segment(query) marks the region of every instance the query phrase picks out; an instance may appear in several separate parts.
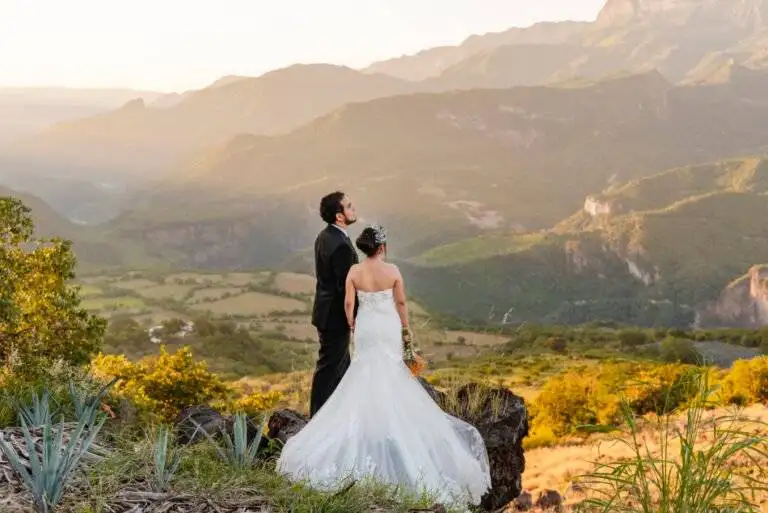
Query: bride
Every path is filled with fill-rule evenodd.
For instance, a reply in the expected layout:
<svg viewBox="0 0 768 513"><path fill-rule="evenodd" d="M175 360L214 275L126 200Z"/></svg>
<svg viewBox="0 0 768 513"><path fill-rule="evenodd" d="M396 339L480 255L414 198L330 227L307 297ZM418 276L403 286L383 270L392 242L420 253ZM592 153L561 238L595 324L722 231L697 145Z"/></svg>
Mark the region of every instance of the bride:
<svg viewBox="0 0 768 513"><path fill-rule="evenodd" d="M483 440L474 426L443 412L403 363L402 337L408 334L408 315L403 279L397 267L386 262L386 233L380 225L364 228L355 244L368 258L352 267L347 277L345 305L348 321L353 332L355 352L351 365L333 395L300 432L286 442L277 465L278 471L321 490L334 490L352 480L370 478L379 483L396 485L416 493L427 492L445 504L478 504L491 483L488 458ZM354 318L355 294L359 300L358 318Z"/></svg>

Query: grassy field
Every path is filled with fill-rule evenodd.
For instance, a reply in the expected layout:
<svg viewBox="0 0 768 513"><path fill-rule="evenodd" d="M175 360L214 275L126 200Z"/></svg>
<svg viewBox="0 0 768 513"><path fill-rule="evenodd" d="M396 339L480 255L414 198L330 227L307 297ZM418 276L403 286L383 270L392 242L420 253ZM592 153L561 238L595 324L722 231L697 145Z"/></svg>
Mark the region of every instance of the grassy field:
<svg viewBox="0 0 768 513"><path fill-rule="evenodd" d="M258 348L244 347L244 351L269 353L272 360L289 359L288 368L277 366L281 370L310 370L314 364L317 350L317 334L309 319L314 289L314 278L308 274L257 272L214 273L177 272L170 274L128 273L124 275L84 276L78 280L86 308L107 318L112 322L122 319L135 320L145 330L171 319L194 320L203 316L212 320L227 320L246 330L262 345ZM421 306L412 301L409 306L417 344L424 356L436 367L452 360L480 356L507 343L509 338L495 334L445 329ZM223 357L226 347L218 353L210 346L203 357L216 369L227 371L229 365L237 367L236 375L260 375L268 370L258 366L249 373L246 362L237 363L234 347L229 357ZM130 356L142 356L151 352L144 346L139 352L133 345L125 344L107 349L113 352L124 352ZM196 350L194 338L177 341L188 343Z"/></svg>
<svg viewBox="0 0 768 513"><path fill-rule="evenodd" d="M242 291L230 292L234 289L215 289L215 297L208 296L204 299L217 299L209 303L196 304L193 309L209 311L216 315L231 315L239 317L258 317L269 316L271 312L286 311L295 311L304 312L308 309L306 301L282 297L267 293L255 292L239 293ZM228 290L223 294L231 294L227 297L221 294L221 290Z"/></svg>

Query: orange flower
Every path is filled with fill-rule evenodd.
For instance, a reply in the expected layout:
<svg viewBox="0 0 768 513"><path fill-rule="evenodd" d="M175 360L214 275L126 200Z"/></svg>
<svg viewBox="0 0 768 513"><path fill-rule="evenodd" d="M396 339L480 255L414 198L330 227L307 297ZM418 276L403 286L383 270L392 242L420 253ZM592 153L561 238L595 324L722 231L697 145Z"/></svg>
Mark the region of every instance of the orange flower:
<svg viewBox="0 0 768 513"><path fill-rule="evenodd" d="M426 366L426 362L422 357L415 353L414 353L412 358L404 360L404 362L414 376L419 376Z"/></svg>

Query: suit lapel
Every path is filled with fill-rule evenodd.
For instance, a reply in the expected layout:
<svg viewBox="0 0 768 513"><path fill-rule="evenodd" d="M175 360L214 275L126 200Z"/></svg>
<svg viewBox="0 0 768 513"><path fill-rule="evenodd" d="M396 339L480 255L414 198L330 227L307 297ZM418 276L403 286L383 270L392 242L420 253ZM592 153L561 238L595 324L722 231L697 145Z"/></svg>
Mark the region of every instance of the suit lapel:
<svg viewBox="0 0 768 513"><path fill-rule="evenodd" d="M342 234L346 240L346 242L352 251L353 255L353 259L355 263L359 263L357 251L354 245L349 237Z"/></svg>

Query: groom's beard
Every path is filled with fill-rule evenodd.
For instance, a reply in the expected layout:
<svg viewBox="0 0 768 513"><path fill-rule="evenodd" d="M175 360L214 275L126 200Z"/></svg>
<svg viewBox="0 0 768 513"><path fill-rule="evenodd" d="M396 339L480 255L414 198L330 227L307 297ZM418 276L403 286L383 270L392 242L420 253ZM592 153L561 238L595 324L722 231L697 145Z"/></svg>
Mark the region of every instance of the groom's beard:
<svg viewBox="0 0 768 513"><path fill-rule="evenodd" d="M357 218L351 219L345 216L345 223L348 227L349 226L353 224L357 221Z"/></svg>

